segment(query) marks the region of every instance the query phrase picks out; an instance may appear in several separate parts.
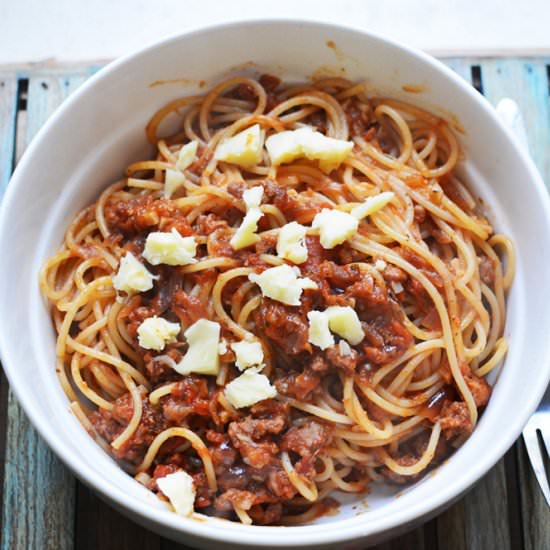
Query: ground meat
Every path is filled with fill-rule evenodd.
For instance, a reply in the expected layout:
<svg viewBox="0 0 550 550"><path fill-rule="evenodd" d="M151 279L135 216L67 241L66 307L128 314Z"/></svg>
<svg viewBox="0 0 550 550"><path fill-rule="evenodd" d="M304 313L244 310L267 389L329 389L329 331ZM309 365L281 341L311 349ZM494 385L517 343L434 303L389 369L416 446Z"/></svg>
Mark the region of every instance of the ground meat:
<svg viewBox="0 0 550 550"><path fill-rule="evenodd" d="M172 201L164 199L155 199L150 195L133 199L113 201L108 201L105 207L105 217L108 227L113 231L128 236L147 230L151 231L156 229L167 232L174 228L183 236L191 236L193 232L183 213L179 211Z"/></svg>
<svg viewBox="0 0 550 550"><path fill-rule="evenodd" d="M148 380L155 386L160 384L179 379L180 375L171 367L162 361L157 361L153 360L153 354L149 352L144 355L145 366L147 373ZM167 355L177 363L181 360L181 355L176 349L170 349L162 354Z"/></svg>
<svg viewBox="0 0 550 550"><path fill-rule="evenodd" d="M217 215L213 213L206 214L208 215L203 214L199 215L195 223L194 227L196 231L199 235L209 235L218 229L222 228L225 229L229 227L227 221L221 218Z"/></svg>
<svg viewBox="0 0 550 550"><path fill-rule="evenodd" d="M285 471L280 466L276 468L273 468L268 475L266 483L267 488L278 497L282 499L288 500L294 497L297 493L296 489L288 477Z"/></svg>
<svg viewBox="0 0 550 550"><path fill-rule="evenodd" d="M479 262L479 268L480 276L483 282L489 286L494 287L495 281L495 268L493 262L489 257L485 256L481 256Z"/></svg>
<svg viewBox="0 0 550 550"><path fill-rule="evenodd" d="M262 74L259 79L259 83L263 86L266 92L271 92L275 90L281 83L281 79L273 75L267 74Z"/></svg>
<svg viewBox="0 0 550 550"><path fill-rule="evenodd" d="M320 387L321 377L319 373L314 371L308 366L300 373L286 373L277 369L275 379L275 387L280 394L306 401L310 399L315 391Z"/></svg>
<svg viewBox="0 0 550 550"><path fill-rule="evenodd" d="M175 464L160 464L155 467L152 477L148 484L149 489L158 491L162 494L156 482L159 479L167 476L176 472L180 470L179 466Z"/></svg>
<svg viewBox="0 0 550 550"><path fill-rule="evenodd" d="M392 453L392 457L400 466L411 466L417 463L422 456L426 449L431 435L430 431L424 431L400 444L397 452ZM399 474L384 466L378 470L380 474L392 483L401 484L409 483L417 479L425 473L425 471L411 476ZM440 438L436 447L433 458L429 467L441 463L448 455L450 450L446 440L444 438Z"/></svg>
<svg viewBox="0 0 550 550"><path fill-rule="evenodd" d="M208 313L206 307L197 297L189 295L182 290L178 290L174 295L174 297L171 309L180 319L185 326L189 326L200 319L208 318Z"/></svg>
<svg viewBox="0 0 550 550"><path fill-rule="evenodd" d="M195 508L203 508L211 506L213 502L214 498L213 491L209 487L207 478L205 473L202 470L191 475L196 491L196 495L194 504Z"/></svg>
<svg viewBox="0 0 550 550"><path fill-rule="evenodd" d="M338 264L350 264L356 262L365 262L365 256L363 253L356 250L350 246L346 242L341 245L335 247L334 251L336 254L336 259Z"/></svg>
<svg viewBox="0 0 550 550"><path fill-rule="evenodd" d="M360 101L357 98L353 97L344 102L343 106L351 134L356 135L362 135L366 133L370 125L369 107L364 103Z"/></svg>
<svg viewBox="0 0 550 550"><path fill-rule="evenodd" d="M420 458L424 452L428 444L431 434L429 431L424 431L405 442L406 448L410 450L414 456ZM440 437L437 444L432 461L432 464L439 464L447 458L451 450L445 438Z"/></svg>
<svg viewBox="0 0 550 550"><path fill-rule="evenodd" d="M260 525L271 525L275 523L279 523L281 519L283 510L281 503L270 503L265 506L257 505L253 506L248 512L254 523Z"/></svg>
<svg viewBox="0 0 550 550"><path fill-rule="evenodd" d="M120 320L126 318L127 320L126 328L129 335L134 338L137 338L137 330L144 320L150 317L157 316L161 313L160 309L156 303L150 303L146 305L138 305L142 303L142 297L138 296L131 300L131 301L119 315Z"/></svg>
<svg viewBox="0 0 550 550"><path fill-rule="evenodd" d="M326 349L326 356L331 365L338 369L342 370L347 375L352 376L357 366L358 353L352 348L348 354L343 355L340 351L339 346L334 346Z"/></svg>
<svg viewBox="0 0 550 550"><path fill-rule="evenodd" d="M219 489L223 491L230 489L245 489L248 483L247 471L244 466L236 465L227 467L219 468L219 474L217 471L217 481Z"/></svg>
<svg viewBox="0 0 550 550"><path fill-rule="evenodd" d="M323 261L319 266L319 278L326 279L333 288L341 289L342 291L346 289L363 278L363 274L358 266L354 264L350 265L339 265L331 261Z"/></svg>
<svg viewBox="0 0 550 550"><path fill-rule="evenodd" d="M227 185L227 191L233 196L238 199L242 199L244 191L248 189L247 184L243 181L233 181Z"/></svg>
<svg viewBox="0 0 550 550"><path fill-rule="evenodd" d="M236 252L230 244L230 239L232 238L234 231L228 227L220 227L216 229L209 234L207 242L207 246L208 254L213 257L235 257Z"/></svg>
<svg viewBox="0 0 550 550"><path fill-rule="evenodd" d="M290 412L290 408L288 404L272 399L260 401L251 407L250 412L256 419L271 420L270 429L273 430L273 427L286 426Z"/></svg>
<svg viewBox="0 0 550 550"><path fill-rule="evenodd" d="M296 221L302 224L310 224L315 216L324 207L330 208L330 203L320 203L311 196L311 198L306 191L299 194L292 189L288 190L271 180L267 179L264 182L265 202L275 205L290 220Z"/></svg>
<svg viewBox="0 0 550 550"><path fill-rule="evenodd" d="M172 423L180 426L184 424L188 416L192 414L203 416L210 416L209 403L210 405L207 382L204 378L200 378L195 376L185 376L182 380L176 383L170 394L162 399L162 407L165 418Z"/></svg>
<svg viewBox="0 0 550 550"><path fill-rule="evenodd" d="M308 334L309 326L305 314L298 309L264 297L260 306L255 310L254 317L257 328L262 332L284 352L289 355L295 355L304 351L311 351L311 346L308 342Z"/></svg>
<svg viewBox="0 0 550 550"><path fill-rule="evenodd" d="M368 361L379 365L387 363L400 356L413 342L412 336L403 324L403 314L399 305L384 289L378 286L370 275L366 275L355 265L341 266L330 260L323 260L312 276L317 280L324 307L332 305L349 305L355 309L362 323L366 335L362 345L362 350ZM336 368L342 368L349 373L353 372L358 358L352 353L351 357L339 357L334 349L327 358ZM396 268L388 268L388 277L402 278L402 272Z"/></svg>
<svg viewBox="0 0 550 550"><path fill-rule="evenodd" d="M413 344L413 338L410 333L400 321L383 316L378 316L365 325L365 339L367 343L363 345L363 351L366 357L369 361L378 365L386 364L396 359L404 353Z"/></svg>
<svg viewBox="0 0 550 550"><path fill-rule="evenodd" d="M411 278L404 283L406 291L406 298L414 304L418 310L426 316L430 314L434 309L434 305L433 301L421 283L417 279Z"/></svg>
<svg viewBox="0 0 550 550"><path fill-rule="evenodd" d="M155 437L162 431L169 427L169 423L164 417L159 407L152 406L143 391L142 404L142 417L137 429L131 437L118 449L112 448L112 452L115 457L133 464L138 464L142 461L147 449ZM132 417L133 411L132 399L129 392L116 399L112 411L99 409L90 415L90 420L98 434L110 444L125 429Z"/></svg>
<svg viewBox="0 0 550 550"><path fill-rule="evenodd" d="M235 506L247 511L251 509L254 505L263 503L272 500L266 491L258 491L258 492L247 490L229 489L216 498L215 505L216 512L228 512L233 510Z"/></svg>
<svg viewBox="0 0 550 550"><path fill-rule="evenodd" d="M453 241L448 234L442 230L432 221L431 217L428 217L421 226L421 232L427 232L440 244L449 244Z"/></svg>
<svg viewBox="0 0 550 550"><path fill-rule="evenodd" d="M241 455L244 462L254 468L263 468L269 465L278 451L278 445L271 439L271 434L279 434L284 428L287 420L280 415L276 415L273 419L254 419L251 415L241 420L232 422L228 426L228 432L231 442Z"/></svg>
<svg viewBox="0 0 550 550"><path fill-rule="evenodd" d="M384 270L383 275L385 280L391 282L398 282L402 283L405 282L408 276L406 272L400 268L396 266L392 265L387 265Z"/></svg>
<svg viewBox="0 0 550 550"><path fill-rule="evenodd" d="M284 435L281 441L281 450L286 451L291 451L296 453L302 457L309 457L316 454L325 446L329 443L332 437L331 430L328 426L312 420L310 420L301 425L290 428Z"/></svg>
<svg viewBox="0 0 550 550"><path fill-rule="evenodd" d="M256 255L264 254L267 253L276 254L276 246L278 238L276 234L270 234L266 235L262 235L259 241L255 245L255 249ZM273 267L270 264L269 267Z"/></svg>
<svg viewBox="0 0 550 550"><path fill-rule="evenodd" d="M327 130L327 121L326 112L322 109L318 109L306 118L306 123L312 126L319 132L326 134Z"/></svg>
<svg viewBox="0 0 550 550"><path fill-rule="evenodd" d="M309 420L298 426L294 426L286 432L281 440L280 446L282 451L292 452L300 455L300 460L293 466L298 474L308 479L312 479L315 475L315 458L318 452L330 442L332 437L332 430L328 426L312 420Z"/></svg>
<svg viewBox="0 0 550 550"><path fill-rule="evenodd" d="M316 354L312 359L310 363L309 362L309 367L313 372L318 373L326 373L329 369L331 365L330 364L324 354Z"/></svg>
<svg viewBox="0 0 550 550"><path fill-rule="evenodd" d="M470 434L473 428L467 406L464 402L455 401L453 402L447 402L443 405L439 419L443 436L448 440L454 439L456 436L464 437Z"/></svg>
<svg viewBox="0 0 550 550"><path fill-rule="evenodd" d="M491 387L485 379L478 376L471 372L465 374L464 377L466 383L471 392L474 399L475 403L478 408L486 405L490 397L491 393Z"/></svg>
<svg viewBox="0 0 550 550"><path fill-rule="evenodd" d="M443 281L440 275L436 272L431 264L427 262L424 258L408 248L402 248L400 252L403 258L422 272L436 288L443 288Z"/></svg>
<svg viewBox="0 0 550 550"><path fill-rule="evenodd" d="M405 475L397 473L385 466L382 466L377 472L385 478L385 479L392 483L399 485L410 483L421 477L422 473L413 475ZM398 464L405 467L414 465L419 459L411 454L407 454L402 456L393 458Z"/></svg>

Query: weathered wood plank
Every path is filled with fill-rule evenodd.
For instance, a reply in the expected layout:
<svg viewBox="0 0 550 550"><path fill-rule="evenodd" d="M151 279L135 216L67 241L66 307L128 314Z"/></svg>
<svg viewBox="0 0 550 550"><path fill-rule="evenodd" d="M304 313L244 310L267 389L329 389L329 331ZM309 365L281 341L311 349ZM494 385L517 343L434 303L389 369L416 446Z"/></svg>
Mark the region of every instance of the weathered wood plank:
<svg viewBox="0 0 550 550"><path fill-rule="evenodd" d="M482 62L484 86L484 94L490 102L496 105L501 98L510 97L516 101L525 119L530 152L545 181L547 186L550 185L550 103L547 64L544 60L534 59L513 59L509 60L495 59Z"/></svg>
<svg viewBox="0 0 550 550"><path fill-rule="evenodd" d="M8 397L2 516L2 550L24 550L49 548L58 550L73 549L74 535L75 479L53 454L33 429L11 391ZM53 77L38 75L31 77L29 83L26 124L24 142L28 143L53 111L84 80L84 76Z"/></svg>
<svg viewBox="0 0 550 550"><path fill-rule="evenodd" d="M521 499L521 516L523 527L524 546L525 550L550 550L550 510L543 496L533 471L523 444L518 442L516 449L518 461L519 477L519 483Z"/></svg>
<svg viewBox="0 0 550 550"><path fill-rule="evenodd" d="M161 550L161 538L157 535L133 522L117 512L98 498L93 492L79 482L77 492L76 525L74 550Z"/></svg>
<svg viewBox="0 0 550 550"><path fill-rule="evenodd" d="M517 102L524 117L530 152L547 185L550 185L550 102L547 66L550 60L532 59L523 60L486 60L483 65L485 92L489 100L494 104L504 97L510 97ZM519 482L522 526L525 550L550 549L550 511L539 488L522 443L518 443L516 448L517 467L519 471Z"/></svg>
<svg viewBox="0 0 550 550"><path fill-rule="evenodd" d="M426 544L425 527L421 527L416 529L382 544L372 547L373 550L400 550L404 549L419 550L433 550Z"/></svg>
<svg viewBox="0 0 550 550"><path fill-rule="evenodd" d="M440 60L446 65L452 69L460 76L469 83L471 83L471 67L472 63L470 59L462 58L447 58Z"/></svg>
<svg viewBox="0 0 550 550"><path fill-rule="evenodd" d="M0 197L2 196L11 175L14 154L15 140L15 129L17 106L17 77L15 73L0 73Z"/></svg>
<svg viewBox="0 0 550 550"><path fill-rule="evenodd" d="M513 525L517 502L510 493L520 483L524 541L526 549L550 548L550 514L533 477L524 451L520 446L517 450L519 482L514 478L514 472L502 461L462 500L434 521L421 528L378 547L385 550L401 548L425 550L435 548L454 550L485 548L521 548ZM71 548L75 502L73 489L67 493L67 487L74 487L72 479L35 434L10 393L6 456L3 517L4 525L2 548ZM550 183L550 156L547 151L550 140L550 109L546 68L543 62L531 60L510 61L502 60L486 60L481 63L484 92L492 103L505 96L512 96L518 103L526 119L530 145L534 158L546 181ZM78 487L76 534L77 548L123 549L133 547L167 550L184 547L152 535L109 508L83 486ZM64 78L63 73L31 79L27 136L31 137L43 123L57 103L97 68L74 77ZM471 78L471 60L445 59L445 63L469 82ZM1 169L7 163L0 156L0 190L7 179ZM21 456L21 449L36 449L35 456ZM68 515L59 517L59 501L65 501L63 507ZM50 507L54 512L55 518L44 518L44 512ZM6 144L0 138L0 152L5 157ZM2 89L0 85L0 121L2 121ZM13 147L13 136L7 147Z"/></svg>
<svg viewBox="0 0 550 550"><path fill-rule="evenodd" d="M439 548L447 550L485 550L489 548L497 548L501 550L517 550L517 546L512 545L512 535L508 515L508 502L506 476L504 462L502 459L464 498L441 515L438 519L438 536Z"/></svg>

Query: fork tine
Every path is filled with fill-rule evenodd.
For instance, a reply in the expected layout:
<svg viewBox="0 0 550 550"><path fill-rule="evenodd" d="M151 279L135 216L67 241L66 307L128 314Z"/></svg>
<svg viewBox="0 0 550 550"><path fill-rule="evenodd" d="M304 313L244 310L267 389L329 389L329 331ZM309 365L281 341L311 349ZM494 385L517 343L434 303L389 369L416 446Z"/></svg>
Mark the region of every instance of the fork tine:
<svg viewBox="0 0 550 550"><path fill-rule="evenodd" d="M538 430L541 435L542 438L547 452L550 457L550 424L548 427L544 426L544 428L539 425L539 426Z"/></svg>
<svg viewBox="0 0 550 550"><path fill-rule="evenodd" d="M537 434L537 431L535 427L528 424L523 431L523 436L527 451L534 471L540 487L549 506L550 506L550 488L546 474L543 458Z"/></svg>

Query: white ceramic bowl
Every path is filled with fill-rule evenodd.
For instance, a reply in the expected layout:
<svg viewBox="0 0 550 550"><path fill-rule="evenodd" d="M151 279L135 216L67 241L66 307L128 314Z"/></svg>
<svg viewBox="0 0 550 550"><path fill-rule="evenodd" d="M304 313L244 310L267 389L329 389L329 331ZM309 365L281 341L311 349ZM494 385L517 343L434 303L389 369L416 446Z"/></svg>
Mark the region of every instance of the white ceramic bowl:
<svg viewBox="0 0 550 550"><path fill-rule="evenodd" d="M328 546L345 543L342 548L364 547L419 523L441 510L483 475L508 450L539 401L550 376L550 349L547 343L550 332L550 247L550 208L545 188L531 160L519 150L486 101L454 73L429 56L365 32L311 22L271 20L218 26L172 38L108 65L70 97L42 129L25 154L14 175L3 202L0 221L1 284L0 289L0 341L3 363L10 382L29 418L51 447L79 478L128 515L164 535L189 544L212 548ZM374 90L456 116L464 128L462 139L466 155L463 168L473 187L492 210L495 227L512 236L518 250L517 275L509 298L506 331L511 348L489 404L472 436L443 466L397 498L386 487L377 488L368 498L369 508L343 504L338 515L323 518L313 525L286 528L247 526L211 518L201 522L180 517L164 509L153 496L123 471L97 446L68 411L68 403L55 377L54 335L46 305L38 290L38 273L43 261L58 247L66 227L78 210L95 199L106 185L119 177L126 165L148 153L143 129L148 119L161 105L176 97L196 91L201 80L209 84L234 71L252 72L260 68L290 79L303 80L320 69L355 79L367 79ZM403 84L420 84L426 91L413 96L402 91ZM153 81L183 79L176 83L150 87Z"/></svg>

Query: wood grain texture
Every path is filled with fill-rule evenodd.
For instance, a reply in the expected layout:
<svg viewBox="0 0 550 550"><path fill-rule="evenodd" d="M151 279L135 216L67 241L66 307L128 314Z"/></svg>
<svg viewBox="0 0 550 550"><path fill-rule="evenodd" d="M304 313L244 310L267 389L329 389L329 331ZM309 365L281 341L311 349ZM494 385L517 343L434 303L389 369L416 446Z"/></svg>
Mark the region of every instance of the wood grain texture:
<svg viewBox="0 0 550 550"><path fill-rule="evenodd" d="M525 120L530 152L547 186L550 185L550 107L548 71L547 67L550 60L539 59L503 60L487 60L482 63L482 69L484 94L493 105L497 104L499 100L505 97L510 97L517 102Z"/></svg>
<svg viewBox="0 0 550 550"><path fill-rule="evenodd" d="M548 67L550 59L522 59L520 60L487 60L483 62L484 91L488 99L494 104L504 97L510 97L517 102L524 117L530 152L548 188L550 180L550 87ZM519 502L524 548L528 550L550 549L550 511L534 476L522 442L517 442L515 449L515 457L518 473L517 484L519 492Z"/></svg>
<svg viewBox="0 0 550 550"><path fill-rule="evenodd" d="M484 63L485 85L485 92L489 100L494 104L504 97L510 97L517 102L524 117L530 152L548 187L550 183L550 105L548 64L550 60L528 59L526 60L489 60ZM516 447L522 526L525 550L550 549L550 511L539 488L522 444L518 444Z"/></svg>
<svg viewBox="0 0 550 550"><path fill-rule="evenodd" d="M136 548L147 550L186 550L185 546L163 539L124 517L97 498L89 489L78 483L48 449L30 425L2 378L0 382L0 396L4 408L0 410L0 428L6 428L3 492L1 550L51 549L56 550L123 550ZM522 445L516 445L465 497L437 518L423 526L389 542L376 546L375 550L532 550L550 549L550 512L541 494ZM547 60L534 59L504 60L451 58L443 61L466 81L471 82L471 64L480 65L483 92L493 104L506 95L517 101L525 118L532 155L546 182L550 182L550 107ZM17 80L14 74L0 75L0 197L11 172L15 143L27 144L58 104L99 67L90 67L77 72L59 70L32 74L29 83L28 111L19 124L19 139L15 139Z"/></svg>
<svg viewBox="0 0 550 550"><path fill-rule="evenodd" d="M442 62L454 71L465 80L469 83L471 83L471 60L464 58L447 58L442 60Z"/></svg>
<svg viewBox="0 0 550 550"><path fill-rule="evenodd" d="M2 516L2 550L26 550L39 549L66 550L74 548L75 479L53 454L33 429L12 393L8 393ZM29 80L28 103L24 141L28 143L57 106L85 80L84 75L56 77L37 75Z"/></svg>
<svg viewBox="0 0 550 550"><path fill-rule="evenodd" d="M15 143L15 127L17 107L17 78L15 73L0 73L0 197L2 196L8 183L12 171Z"/></svg>
<svg viewBox="0 0 550 550"><path fill-rule="evenodd" d="M73 550L161 550L161 538L157 535L133 522L116 511L106 504L85 486L79 483L77 491L75 541Z"/></svg>

